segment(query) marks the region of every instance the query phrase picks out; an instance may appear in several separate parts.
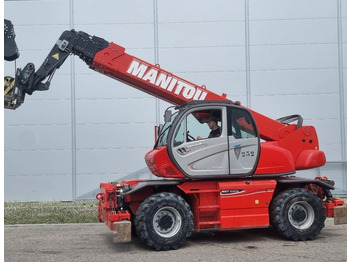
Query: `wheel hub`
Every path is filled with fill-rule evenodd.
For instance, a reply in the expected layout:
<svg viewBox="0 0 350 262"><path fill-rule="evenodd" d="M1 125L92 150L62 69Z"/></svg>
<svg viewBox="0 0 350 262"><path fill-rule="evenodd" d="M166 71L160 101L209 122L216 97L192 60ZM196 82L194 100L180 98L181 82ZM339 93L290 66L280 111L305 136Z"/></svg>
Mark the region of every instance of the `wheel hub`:
<svg viewBox="0 0 350 262"><path fill-rule="evenodd" d="M156 233L161 236L169 238L177 234L179 231L181 227L182 222L180 213L174 208L172 207L163 207L156 212L153 218L153 227Z"/></svg>
<svg viewBox="0 0 350 262"><path fill-rule="evenodd" d="M165 230L169 229L172 225L173 224L173 220L171 216L167 215L165 215L161 217L158 222L159 226L161 230Z"/></svg>
<svg viewBox="0 0 350 262"><path fill-rule="evenodd" d="M306 218L307 215L305 209L299 206L296 206L293 210L292 208L291 215L293 220L299 223L303 222Z"/></svg>
<svg viewBox="0 0 350 262"><path fill-rule="evenodd" d="M292 205L291 206L288 211L288 218L290 222L295 228L300 229L306 229L310 227L313 223L315 218L315 214L313 209L309 203L302 201L298 201L300 202L297 202Z"/></svg>

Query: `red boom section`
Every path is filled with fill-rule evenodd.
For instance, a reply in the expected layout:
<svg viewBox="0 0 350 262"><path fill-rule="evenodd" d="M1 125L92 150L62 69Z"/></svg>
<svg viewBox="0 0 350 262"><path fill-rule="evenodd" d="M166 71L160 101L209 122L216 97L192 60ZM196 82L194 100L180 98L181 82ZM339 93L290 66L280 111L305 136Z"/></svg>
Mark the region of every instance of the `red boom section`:
<svg viewBox="0 0 350 262"><path fill-rule="evenodd" d="M225 95L219 95L206 89L205 86L199 86L160 68L160 65L153 65L129 54L125 53L125 48L112 42L109 46L96 54L90 68L101 73L123 82L138 89L175 105L180 105L193 100L228 100ZM278 141L278 146L288 150L293 157L296 169L303 169L322 166L325 162L325 157L323 152L318 149L318 141L316 132L314 128L310 126L303 126L299 128L294 124L290 125L286 125L249 109L254 117L258 127L260 137L266 141Z"/></svg>

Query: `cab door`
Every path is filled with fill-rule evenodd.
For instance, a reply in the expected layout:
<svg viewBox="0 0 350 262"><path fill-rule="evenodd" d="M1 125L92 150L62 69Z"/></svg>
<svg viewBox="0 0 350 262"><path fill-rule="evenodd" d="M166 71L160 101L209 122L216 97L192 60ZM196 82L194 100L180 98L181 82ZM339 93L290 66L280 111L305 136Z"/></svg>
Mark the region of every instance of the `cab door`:
<svg viewBox="0 0 350 262"><path fill-rule="evenodd" d="M227 116L226 107L221 106L211 107L206 106L206 107L202 109L200 108L189 110L183 114L175 129L170 142L170 154L177 168L183 172L185 176L192 178L225 176L229 175L229 157L227 131ZM208 119L213 116L217 117L220 130L220 136L209 138L210 129L206 121Z"/></svg>
<svg viewBox="0 0 350 262"><path fill-rule="evenodd" d="M233 106L228 108L227 112L228 114L228 135L229 153L230 175L236 175L241 176L253 174L255 170L259 159L260 149L260 143L257 128L254 120L252 116L248 110L241 107Z"/></svg>

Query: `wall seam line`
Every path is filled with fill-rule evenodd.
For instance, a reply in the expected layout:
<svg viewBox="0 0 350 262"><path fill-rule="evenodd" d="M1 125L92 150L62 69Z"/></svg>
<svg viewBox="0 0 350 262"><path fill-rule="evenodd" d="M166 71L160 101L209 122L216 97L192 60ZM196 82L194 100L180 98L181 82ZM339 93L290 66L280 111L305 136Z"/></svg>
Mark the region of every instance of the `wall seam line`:
<svg viewBox="0 0 350 262"><path fill-rule="evenodd" d="M155 64L159 64L159 45L158 26L158 2L157 0L153 0L153 10L154 18L153 22L154 24L154 60ZM160 99L156 97L155 98L155 111L156 109L155 122L158 127L160 124Z"/></svg>
<svg viewBox="0 0 350 262"><path fill-rule="evenodd" d="M342 9L341 0L337 0L337 18L338 40L338 53L339 81L339 95L340 125L341 147L341 162L345 163L346 157L346 152L345 143L346 139L345 130L345 114L344 89L343 66L343 59L342 26ZM343 164L341 168L342 172L342 179L344 183L342 183L346 186L346 165Z"/></svg>
<svg viewBox="0 0 350 262"><path fill-rule="evenodd" d="M71 69L70 67L71 75L71 128L72 142L71 140L72 146L72 200L76 200L77 198L77 186L76 153L76 113L75 92L75 61L73 56L70 57L71 65ZM69 0L70 12L70 28L73 29L74 27L74 0Z"/></svg>
<svg viewBox="0 0 350 262"><path fill-rule="evenodd" d="M246 106L249 108L251 108L251 92L250 65L250 38L249 33L250 35L249 24L249 0L245 0L245 40L246 60L246 102L247 102Z"/></svg>

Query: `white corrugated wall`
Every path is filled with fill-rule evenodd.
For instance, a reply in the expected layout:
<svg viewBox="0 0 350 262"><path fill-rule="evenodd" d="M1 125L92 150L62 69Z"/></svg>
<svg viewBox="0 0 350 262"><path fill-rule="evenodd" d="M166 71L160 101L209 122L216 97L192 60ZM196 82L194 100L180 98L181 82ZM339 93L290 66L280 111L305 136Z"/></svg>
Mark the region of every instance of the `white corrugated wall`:
<svg viewBox="0 0 350 262"><path fill-rule="evenodd" d="M328 162L324 167L299 174L305 176L325 175L337 182L336 193L346 195L346 0L234 0L211 1L207 0L186 1L154 0L125 1L61 0L35 0L31 1L5 1L5 18L13 21L21 56L16 62L16 67L23 67L30 61L38 68L60 35L65 30L73 28L98 36L126 47L127 52L152 63L158 63L165 69L220 94L225 92L231 100L238 100L255 110L274 118L296 113L304 116L304 125L314 125L318 132L321 149L325 151ZM56 74L48 92L37 92L32 96L27 96L24 104L15 111L5 110L4 134L5 138L4 170L5 201L73 200L93 196L92 192L103 182L113 181L145 167L144 155L154 144L154 125L159 123L167 104L141 92L91 70L78 57L70 57ZM15 63L5 62L5 75L14 75Z"/></svg>

